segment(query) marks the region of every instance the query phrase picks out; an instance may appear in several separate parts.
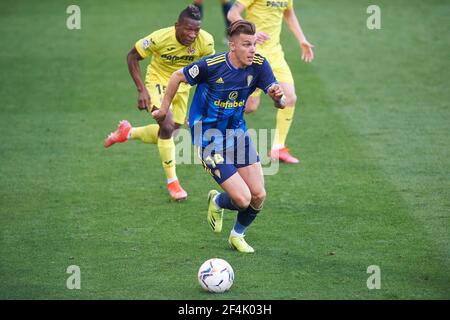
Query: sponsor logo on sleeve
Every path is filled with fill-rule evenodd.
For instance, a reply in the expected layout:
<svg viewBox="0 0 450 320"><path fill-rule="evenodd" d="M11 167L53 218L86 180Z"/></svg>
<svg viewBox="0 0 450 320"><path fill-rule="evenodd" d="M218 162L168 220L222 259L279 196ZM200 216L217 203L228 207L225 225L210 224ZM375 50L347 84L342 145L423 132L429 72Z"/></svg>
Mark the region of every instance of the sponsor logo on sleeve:
<svg viewBox="0 0 450 320"><path fill-rule="evenodd" d="M199 75L199 69L197 65L194 65L190 68L189 68L188 72L191 77L194 78Z"/></svg>
<svg viewBox="0 0 450 320"><path fill-rule="evenodd" d="M149 48L150 44L151 43L149 39L144 39L142 43L142 46L144 50Z"/></svg>

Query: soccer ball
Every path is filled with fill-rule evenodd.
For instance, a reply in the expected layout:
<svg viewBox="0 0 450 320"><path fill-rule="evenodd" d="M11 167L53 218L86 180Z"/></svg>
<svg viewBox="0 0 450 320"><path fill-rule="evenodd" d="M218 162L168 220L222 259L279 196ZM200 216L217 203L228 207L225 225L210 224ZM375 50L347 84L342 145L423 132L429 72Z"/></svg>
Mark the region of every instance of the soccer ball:
<svg viewBox="0 0 450 320"><path fill-rule="evenodd" d="M198 272L198 280L202 288L210 292L217 293L221 293L225 291L229 290L233 283L234 279L234 272L230 264L226 261L222 259L217 258L213 258L204 262L201 266Z"/></svg>

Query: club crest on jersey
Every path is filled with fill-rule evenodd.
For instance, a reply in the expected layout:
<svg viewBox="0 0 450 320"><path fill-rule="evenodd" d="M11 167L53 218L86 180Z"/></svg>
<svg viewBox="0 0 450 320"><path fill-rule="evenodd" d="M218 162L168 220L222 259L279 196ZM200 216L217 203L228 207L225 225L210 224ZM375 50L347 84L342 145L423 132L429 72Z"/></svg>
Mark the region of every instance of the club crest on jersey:
<svg viewBox="0 0 450 320"><path fill-rule="evenodd" d="M187 51L189 55L194 55L196 51L196 49L194 48L189 47L188 46Z"/></svg>
<svg viewBox="0 0 450 320"><path fill-rule="evenodd" d="M190 68L189 68L188 72L191 77L194 78L199 74L199 69L197 65L194 65Z"/></svg>
<svg viewBox="0 0 450 320"><path fill-rule="evenodd" d="M238 92L237 91L234 91L230 92L230 93L228 97L230 100L236 100L238 96Z"/></svg>
<svg viewBox="0 0 450 320"><path fill-rule="evenodd" d="M253 76L252 75L248 75L247 78L247 86L251 86L250 85L253 79Z"/></svg>

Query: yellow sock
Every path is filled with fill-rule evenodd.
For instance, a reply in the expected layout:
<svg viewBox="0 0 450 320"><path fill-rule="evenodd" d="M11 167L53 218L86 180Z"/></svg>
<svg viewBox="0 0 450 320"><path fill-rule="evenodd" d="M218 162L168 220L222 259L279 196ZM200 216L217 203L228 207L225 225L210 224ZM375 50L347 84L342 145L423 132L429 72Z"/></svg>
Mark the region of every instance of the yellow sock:
<svg viewBox="0 0 450 320"><path fill-rule="evenodd" d="M176 178L175 159L175 145L172 137L169 139L158 139L158 147L160 155L160 157L162 161L163 168L166 174L167 180L171 179Z"/></svg>
<svg viewBox="0 0 450 320"><path fill-rule="evenodd" d="M290 107L286 106L284 109L280 109L277 111L276 124L276 131L273 146L274 149L280 148L285 146L285 142L292 122L295 109L294 107Z"/></svg>
<svg viewBox="0 0 450 320"><path fill-rule="evenodd" d="M153 144L157 144L158 140L159 125L155 124L152 124L147 126L141 127L132 128L130 131L130 135L131 139L137 139L142 141L145 143Z"/></svg>

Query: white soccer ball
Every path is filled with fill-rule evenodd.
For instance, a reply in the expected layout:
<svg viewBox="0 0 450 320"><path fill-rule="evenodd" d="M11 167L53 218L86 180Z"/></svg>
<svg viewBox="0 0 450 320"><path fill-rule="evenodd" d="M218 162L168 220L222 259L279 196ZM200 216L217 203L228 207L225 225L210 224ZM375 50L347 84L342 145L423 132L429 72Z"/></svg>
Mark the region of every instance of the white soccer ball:
<svg viewBox="0 0 450 320"><path fill-rule="evenodd" d="M234 279L234 272L230 264L226 261L222 259L218 258L213 258L204 262L201 266L198 272L198 280L202 288L210 292L217 293L221 293L225 291L229 290L233 283Z"/></svg>

